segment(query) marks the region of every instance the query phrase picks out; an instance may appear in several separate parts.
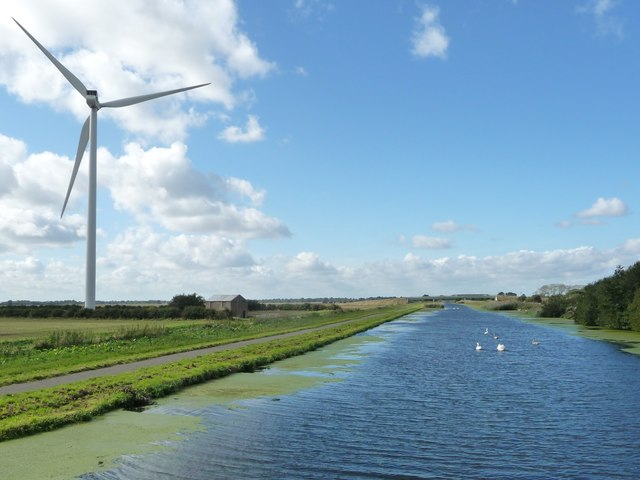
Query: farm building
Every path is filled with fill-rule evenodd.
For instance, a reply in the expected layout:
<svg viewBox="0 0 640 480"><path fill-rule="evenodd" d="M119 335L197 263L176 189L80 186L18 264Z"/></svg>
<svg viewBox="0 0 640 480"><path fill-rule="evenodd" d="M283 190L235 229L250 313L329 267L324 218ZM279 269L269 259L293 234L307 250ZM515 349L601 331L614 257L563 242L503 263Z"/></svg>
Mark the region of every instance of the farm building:
<svg viewBox="0 0 640 480"><path fill-rule="evenodd" d="M229 310L232 314L233 317L246 318L248 311L248 301L240 295L213 295L205 301L205 307L211 309L219 311Z"/></svg>

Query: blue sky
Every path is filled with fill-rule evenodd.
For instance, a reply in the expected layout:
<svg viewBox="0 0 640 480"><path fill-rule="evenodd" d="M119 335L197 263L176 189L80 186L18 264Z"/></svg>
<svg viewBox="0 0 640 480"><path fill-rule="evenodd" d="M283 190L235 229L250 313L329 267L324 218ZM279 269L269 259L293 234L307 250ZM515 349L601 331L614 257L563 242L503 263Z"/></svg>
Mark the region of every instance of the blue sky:
<svg viewBox="0 0 640 480"><path fill-rule="evenodd" d="M248 298L407 295L511 291L528 294L549 283L586 284L636 262L640 255L638 168L640 4L630 0L341 1L333 0L94 2L90 16L79 0L8 0L0 9L0 299L83 299L87 177L85 157L65 217L59 219L81 127L89 108L10 18L14 17L86 84L97 88L102 101L206 82L213 84L189 93L121 109L99 111L97 299L168 299L176 293L241 293Z"/></svg>

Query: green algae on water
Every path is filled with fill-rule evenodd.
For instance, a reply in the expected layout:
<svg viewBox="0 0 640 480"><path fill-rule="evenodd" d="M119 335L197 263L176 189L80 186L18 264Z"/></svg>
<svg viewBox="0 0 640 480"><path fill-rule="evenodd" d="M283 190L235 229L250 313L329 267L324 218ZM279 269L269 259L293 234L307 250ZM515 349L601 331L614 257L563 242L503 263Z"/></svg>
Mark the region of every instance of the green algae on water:
<svg viewBox="0 0 640 480"><path fill-rule="evenodd" d="M573 335L600 341L604 341L618 345L622 351L632 354L640 355L640 332L625 330L618 330L599 327L588 327L575 323L572 319L559 318L528 317L524 316L519 318L530 323L546 325L551 327L564 329Z"/></svg>
<svg viewBox="0 0 640 480"><path fill-rule="evenodd" d="M251 373L238 373L213 381L189 387L170 397L158 400L158 406L169 408L177 406L184 408L197 408L212 404L230 405L240 401L254 398L267 397L275 398L320 385L324 383L340 381L338 374L361 362L363 358L359 348L365 344L383 341L378 337L366 335L350 337L328 345L318 350L275 362L265 369Z"/></svg>
<svg viewBox="0 0 640 480"><path fill-rule="evenodd" d="M33 480L52 479L67 480L88 472L103 470L114 467L114 460L126 454L142 454L170 447L171 443L179 441L185 437L179 433L197 430L201 420L197 417L148 413L143 414L121 410L106 414L87 423L72 425L53 431L0 443L0 477L4 480Z"/></svg>

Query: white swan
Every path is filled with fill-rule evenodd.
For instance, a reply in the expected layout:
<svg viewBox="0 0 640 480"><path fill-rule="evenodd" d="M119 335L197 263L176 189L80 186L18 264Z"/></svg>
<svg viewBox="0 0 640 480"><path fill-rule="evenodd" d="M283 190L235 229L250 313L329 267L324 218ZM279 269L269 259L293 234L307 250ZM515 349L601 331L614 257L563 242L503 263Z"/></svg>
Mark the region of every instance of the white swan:
<svg viewBox="0 0 640 480"><path fill-rule="evenodd" d="M488 328L485 328L484 335L488 335L489 333Z"/></svg>
<svg viewBox="0 0 640 480"><path fill-rule="evenodd" d="M535 345L539 345L539 341L538 341L535 339L532 340L532 345L537 346Z"/></svg>
<svg viewBox="0 0 640 480"><path fill-rule="evenodd" d="M482 350L482 346L478 343L480 342L476 342L476 350L478 351Z"/></svg>
<svg viewBox="0 0 640 480"><path fill-rule="evenodd" d="M506 348L504 344L500 343L497 346L497 350L500 351L505 351Z"/></svg>

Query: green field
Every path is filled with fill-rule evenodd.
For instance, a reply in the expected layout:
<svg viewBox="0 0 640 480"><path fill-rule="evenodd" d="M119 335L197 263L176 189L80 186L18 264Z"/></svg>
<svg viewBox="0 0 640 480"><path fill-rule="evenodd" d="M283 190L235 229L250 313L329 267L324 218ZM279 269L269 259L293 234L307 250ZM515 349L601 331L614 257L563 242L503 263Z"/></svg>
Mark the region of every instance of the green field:
<svg viewBox="0 0 640 480"><path fill-rule="evenodd" d="M361 318L371 313L364 309L340 314L334 311L310 312L298 312L294 315L274 316L232 320L199 321L115 320L100 320L2 319L1 328L6 338L15 337L11 340L0 341L0 386L135 361L158 356L298 330ZM25 336L24 331L31 331Z"/></svg>
<svg viewBox="0 0 640 480"><path fill-rule="evenodd" d="M6 318L0 317L0 341L13 340L23 338L39 338L44 337L55 331L76 331L107 332L147 323L152 324L161 323L168 327L190 324L201 324L207 322L203 320L184 320L178 319L166 321L150 320L113 320L72 318L68 319L56 318Z"/></svg>

